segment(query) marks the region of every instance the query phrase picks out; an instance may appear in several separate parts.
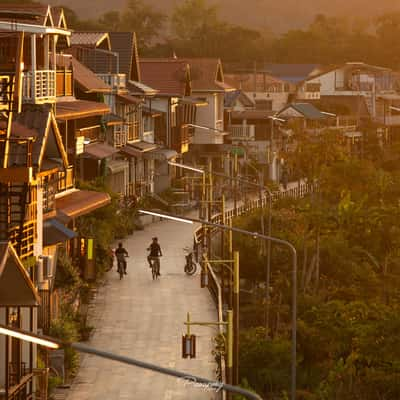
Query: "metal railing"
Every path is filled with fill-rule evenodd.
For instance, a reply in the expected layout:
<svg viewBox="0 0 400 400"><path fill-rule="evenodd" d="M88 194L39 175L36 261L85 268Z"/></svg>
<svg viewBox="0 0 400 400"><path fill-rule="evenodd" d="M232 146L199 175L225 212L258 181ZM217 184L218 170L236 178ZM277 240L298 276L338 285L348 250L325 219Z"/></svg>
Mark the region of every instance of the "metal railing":
<svg viewBox="0 0 400 400"><path fill-rule="evenodd" d="M237 139L254 140L255 138L255 125L240 125L236 124L238 125L230 125L228 129L229 134L231 139Z"/></svg>
<svg viewBox="0 0 400 400"><path fill-rule="evenodd" d="M54 103L56 100L56 71L52 70L38 70L34 72L28 72L24 73L23 82L23 100L27 102L31 102L36 104L49 103Z"/></svg>
<svg viewBox="0 0 400 400"><path fill-rule="evenodd" d="M124 89L126 88L126 75L124 74L97 74L98 77L115 90Z"/></svg>

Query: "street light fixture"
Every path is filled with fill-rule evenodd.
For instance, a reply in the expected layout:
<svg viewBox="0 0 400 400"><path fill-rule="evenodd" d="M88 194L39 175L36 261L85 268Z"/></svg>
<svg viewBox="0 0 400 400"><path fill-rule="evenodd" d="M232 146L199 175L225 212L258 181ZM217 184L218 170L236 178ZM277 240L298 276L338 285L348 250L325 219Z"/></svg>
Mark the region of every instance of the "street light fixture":
<svg viewBox="0 0 400 400"><path fill-rule="evenodd" d="M268 227L268 236L272 236L272 206L273 194L270 189L266 186L262 185L262 181L258 184L241 178L233 178L227 175L221 173L210 171L213 175L225 178L234 179L250 186L255 187L260 190L260 207L263 212L262 202L262 190L265 190L268 194L269 204ZM268 335L268 321L269 315L268 311L269 303L270 270L271 270L271 241L268 241L267 246L267 257L266 280L266 300L267 304L266 317L266 335ZM176 163L168 160L168 164L181 168L197 172L204 175L206 172L205 170L186 165L187 164ZM262 231L263 227L264 216L262 212L261 218L262 220ZM270 118L283 121L282 119L275 117ZM264 234L264 231L261 232Z"/></svg>
<svg viewBox="0 0 400 400"><path fill-rule="evenodd" d="M173 220L181 219L181 222L192 223L197 223L226 230L243 234L254 238L255 239L260 239L276 243L284 246L288 248L292 255L292 322L291 355L291 400L296 400L296 378L297 370L296 363L297 353L296 355L297 339L297 252L293 244L285 240L274 237L261 234L257 232L251 232L243 229L217 223L210 222L205 220L186 217L182 218L171 214L163 213L164 214L157 213L147 210L138 210L139 213L152 215L156 215L162 218Z"/></svg>
<svg viewBox="0 0 400 400"><path fill-rule="evenodd" d="M0 324L0 334L12 337L54 349L62 347L70 347L75 349L80 352L90 354L107 359L149 370L165 375L171 376L193 383L203 385L208 388L215 389L216 391L223 390L242 395L251 400L263 400L255 393L250 392L237 386L230 385L222 382L209 380L209 379L193 375L176 370L164 367L108 352L79 343L67 343L55 338L34 334L30 332Z"/></svg>
<svg viewBox="0 0 400 400"><path fill-rule="evenodd" d="M205 126L194 124L188 123L187 126L193 127L195 128L207 130L212 131L219 133L226 133L225 131L215 128Z"/></svg>

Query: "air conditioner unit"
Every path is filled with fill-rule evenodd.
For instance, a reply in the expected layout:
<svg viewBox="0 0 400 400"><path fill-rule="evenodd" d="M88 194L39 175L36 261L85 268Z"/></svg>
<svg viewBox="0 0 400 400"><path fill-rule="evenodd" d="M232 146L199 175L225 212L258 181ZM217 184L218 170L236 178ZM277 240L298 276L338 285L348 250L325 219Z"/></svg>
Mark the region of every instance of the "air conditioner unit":
<svg viewBox="0 0 400 400"><path fill-rule="evenodd" d="M53 257L51 256L44 256L42 257L43 265L43 279L48 279L52 277L53 275Z"/></svg>

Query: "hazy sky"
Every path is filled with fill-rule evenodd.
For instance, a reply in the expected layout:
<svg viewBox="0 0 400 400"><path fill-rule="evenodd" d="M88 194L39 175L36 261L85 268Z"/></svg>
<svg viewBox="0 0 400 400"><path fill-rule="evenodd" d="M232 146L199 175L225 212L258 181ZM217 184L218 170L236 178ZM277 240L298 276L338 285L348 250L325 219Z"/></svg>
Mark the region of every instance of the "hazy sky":
<svg viewBox="0 0 400 400"><path fill-rule="evenodd" d="M266 27L277 32L281 32L291 28L303 27L309 23L317 13L323 13L330 15L340 15L352 17L373 17L394 10L400 11L400 0L395 0L278 0L216 0L209 3L220 5L220 16L231 22L257 28ZM83 18L95 17L104 12L113 9L123 9L126 0L49 0L50 4L63 4L72 8ZM167 13L171 11L174 5L183 0L145 0L145 2Z"/></svg>

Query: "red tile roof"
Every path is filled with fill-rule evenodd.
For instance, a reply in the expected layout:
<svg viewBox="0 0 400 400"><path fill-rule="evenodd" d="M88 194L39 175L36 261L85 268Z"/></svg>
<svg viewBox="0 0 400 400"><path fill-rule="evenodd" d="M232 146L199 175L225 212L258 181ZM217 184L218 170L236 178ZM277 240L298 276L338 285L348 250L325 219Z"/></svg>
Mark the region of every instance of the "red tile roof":
<svg viewBox="0 0 400 400"><path fill-rule="evenodd" d="M164 95L169 95L184 96L189 68L187 62L175 59L142 59L140 60L141 76L141 81L145 84L159 91L159 94Z"/></svg>

